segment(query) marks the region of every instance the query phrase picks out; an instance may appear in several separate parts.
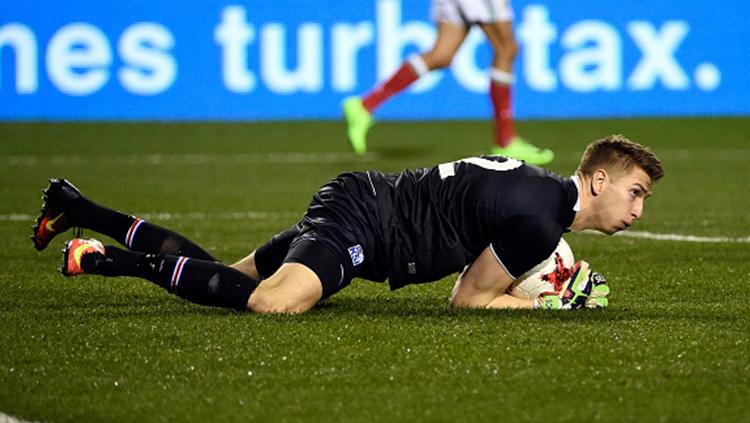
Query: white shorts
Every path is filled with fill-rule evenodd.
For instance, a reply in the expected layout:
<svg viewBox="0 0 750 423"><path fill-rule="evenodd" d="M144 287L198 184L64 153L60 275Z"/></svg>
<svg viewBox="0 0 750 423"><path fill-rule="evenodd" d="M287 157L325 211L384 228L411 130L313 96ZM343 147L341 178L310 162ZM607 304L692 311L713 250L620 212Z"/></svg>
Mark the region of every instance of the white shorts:
<svg viewBox="0 0 750 423"><path fill-rule="evenodd" d="M512 21L514 16L510 0L432 0L432 17L435 22L447 22L468 27L477 23L486 23Z"/></svg>

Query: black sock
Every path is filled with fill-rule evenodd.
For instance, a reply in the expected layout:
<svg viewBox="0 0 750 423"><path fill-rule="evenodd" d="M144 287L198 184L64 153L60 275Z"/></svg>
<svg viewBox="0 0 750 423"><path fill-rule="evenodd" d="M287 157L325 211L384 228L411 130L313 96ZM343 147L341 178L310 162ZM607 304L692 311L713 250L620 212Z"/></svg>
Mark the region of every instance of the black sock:
<svg viewBox="0 0 750 423"><path fill-rule="evenodd" d="M66 219L74 226L89 229L111 237L124 244L125 235L135 219L133 216L129 216L119 212L99 205L83 197L69 203L65 209Z"/></svg>
<svg viewBox="0 0 750 423"><path fill-rule="evenodd" d="M111 237L131 250L147 253L185 256L204 260L215 261L213 256L185 237L173 231L154 225L143 220L99 205L82 196L81 198L71 203L66 211L66 216L71 224L98 232Z"/></svg>
<svg viewBox="0 0 750 423"><path fill-rule="evenodd" d="M131 250L148 253L155 253L169 255L190 257L191 258L209 261L217 261L212 255L185 237L173 231L147 222L141 219L134 218L133 222L126 233L126 246Z"/></svg>
<svg viewBox="0 0 750 423"><path fill-rule="evenodd" d="M86 272L112 276L133 276L146 279L187 300L197 304L245 310L248 299L260 282L235 269L217 262L179 256L159 254L148 254L124 250L111 246L105 246L106 253L104 257L99 256L96 260L84 260L89 256L95 257L95 255L86 255L82 261L82 266Z"/></svg>

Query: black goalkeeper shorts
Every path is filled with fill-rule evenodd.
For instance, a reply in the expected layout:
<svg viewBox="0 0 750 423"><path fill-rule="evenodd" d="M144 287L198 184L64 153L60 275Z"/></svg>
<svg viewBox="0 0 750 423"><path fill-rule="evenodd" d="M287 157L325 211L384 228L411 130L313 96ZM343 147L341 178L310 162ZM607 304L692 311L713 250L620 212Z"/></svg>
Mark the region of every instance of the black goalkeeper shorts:
<svg viewBox="0 0 750 423"><path fill-rule="evenodd" d="M321 280L323 291L322 299L327 298L350 284L353 278L358 277L374 281L385 281L386 270L382 260L382 241L378 209L372 186L366 174L349 173L341 175L328 183L315 193L303 219L295 226L279 234L255 252L256 267L262 278L266 278L275 272L282 263L300 263L311 269Z"/></svg>

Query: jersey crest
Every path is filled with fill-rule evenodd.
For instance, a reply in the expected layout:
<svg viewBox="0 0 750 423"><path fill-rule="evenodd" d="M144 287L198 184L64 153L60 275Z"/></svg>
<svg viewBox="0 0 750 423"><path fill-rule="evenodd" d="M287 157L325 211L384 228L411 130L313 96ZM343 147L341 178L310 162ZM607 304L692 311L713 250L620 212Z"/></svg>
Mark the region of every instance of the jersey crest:
<svg viewBox="0 0 750 423"><path fill-rule="evenodd" d="M357 266L364 262L364 255L362 246L358 243L357 245L349 247L348 250L353 266Z"/></svg>

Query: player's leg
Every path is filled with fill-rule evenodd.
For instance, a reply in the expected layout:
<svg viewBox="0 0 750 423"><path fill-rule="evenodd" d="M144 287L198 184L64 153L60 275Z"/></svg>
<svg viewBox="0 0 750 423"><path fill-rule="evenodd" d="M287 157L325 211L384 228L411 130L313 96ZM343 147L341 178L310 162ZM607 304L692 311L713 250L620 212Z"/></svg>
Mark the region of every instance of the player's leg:
<svg viewBox="0 0 750 423"><path fill-rule="evenodd" d="M403 62L397 70L387 79L373 88L362 97L355 96L346 98L343 103L343 112L348 126L347 133L352 147L356 153L361 154L366 153L366 134L373 122L372 115L377 108L388 99L404 90L417 80L432 70L448 66L468 33L468 29L461 25L442 21L438 26L438 36L432 49L427 53L412 56Z"/></svg>
<svg viewBox="0 0 750 423"><path fill-rule="evenodd" d="M270 241L260 247L247 256L232 265L232 267L256 279L266 279L275 273L281 266L288 253L291 243L300 233L300 228L298 224L286 230L281 232L273 237Z"/></svg>
<svg viewBox="0 0 750 423"><path fill-rule="evenodd" d="M217 262L167 254L150 254L125 250L112 246L104 246L96 240L78 238L67 242L64 252L64 259L61 271L65 276L75 276L85 274L94 274L106 276L128 276L146 279L172 293L196 304L246 310L248 299L260 282L235 269Z"/></svg>
<svg viewBox="0 0 750 423"><path fill-rule="evenodd" d="M450 65L456 53L462 44L469 32L469 28L461 24L446 21L437 23L438 33L436 41L433 47L430 51L419 56L422 60L428 71L445 68Z"/></svg>
<svg viewBox="0 0 750 423"><path fill-rule="evenodd" d="M248 308L256 312L299 312L308 310L320 301L329 297L349 285L354 277L359 275L360 268L353 265L348 253L335 246L340 244L341 240L336 239L340 234L333 234L326 228L311 229L295 238L291 245L283 263L275 273L261 283L249 299Z"/></svg>
<svg viewBox="0 0 750 423"><path fill-rule="evenodd" d="M514 38L510 21L486 23L480 25L492 47L494 53L490 76L490 94L494 110L495 126L495 143L501 147L507 147L515 136L512 114L511 103L512 86L514 82L513 63L518 50L517 44Z"/></svg>
<svg viewBox="0 0 750 423"><path fill-rule="evenodd" d="M495 144L492 153L524 160L532 164L545 164L553 160L554 154L551 150L538 148L517 135L515 131L512 110L512 87L515 80L513 73L513 65L518 49L513 33L512 24L508 10L507 20L479 24L480 25L493 49L494 55L490 77L490 95L494 112Z"/></svg>
<svg viewBox="0 0 750 423"><path fill-rule="evenodd" d="M420 55L413 56L404 61L398 69L390 77L367 93L362 100L363 107L372 114L382 103L405 89L418 79L433 70L448 67L468 33L468 27L450 22L439 22L438 27L438 33L436 41L431 50Z"/></svg>
<svg viewBox="0 0 750 423"><path fill-rule="evenodd" d="M379 229L367 222L372 222L365 208L376 206L374 199L362 196L363 190L369 195L371 186L352 174L338 176L315 193L303 220L291 228L280 233L249 256L237 263L234 267L249 274L262 277L263 281L252 295L248 304L250 309L257 312L295 312L307 310L321 300L329 297L350 284L352 279L362 275L375 265L375 231Z"/></svg>
<svg viewBox="0 0 750 423"><path fill-rule="evenodd" d="M266 313L297 313L309 310L323 298L331 295L346 286L350 281L339 259L327 248L313 241L302 241L293 248L287 260L272 276L262 282L236 269L217 262L164 254L148 254L125 250L112 246L103 246L99 241L91 239L74 239L66 243L62 272L66 276L89 274L108 276L128 276L146 279L170 292L196 304Z"/></svg>
<svg viewBox="0 0 750 423"><path fill-rule="evenodd" d="M312 308L323 298L323 286L317 274L304 264L296 263L284 263L276 273L261 283L250 296L247 305L247 309L257 313L298 313L306 311Z"/></svg>
<svg viewBox="0 0 750 423"><path fill-rule="evenodd" d="M359 275L361 269L353 264L350 255L343 259L344 252L335 253L340 249L332 246L341 243L326 228L318 232L310 227L307 232L301 234L300 227L296 226L279 234L271 241L241 261L242 265L234 267L244 272L252 274L253 270L264 278L248 300L248 310L261 313L296 313L308 310L320 301L327 298L349 285L354 277ZM266 278L264 274L273 269L274 273ZM282 251L286 251L285 256L278 262ZM292 234L296 234L290 245L289 239Z"/></svg>
<svg viewBox="0 0 750 423"><path fill-rule="evenodd" d="M208 260L215 260L208 252L178 233L149 223L143 220L100 205L85 197L78 189L65 179L51 179L49 187L44 190L44 203L32 236L35 248L42 251L55 236L66 231L72 227L79 227L96 231L115 239L129 249L141 252L179 255Z"/></svg>
<svg viewBox="0 0 750 423"><path fill-rule="evenodd" d="M264 312L301 312L313 307L317 302L341 290L360 274L375 257L374 227L367 229L370 216L362 213L361 206L369 200L369 206L374 207L374 199L360 196L363 182L351 173L333 180L315 194L303 221L274 239L247 260L247 273L215 262L165 254L147 254L102 246L98 241L78 239L66 243L63 274L69 276L90 273L112 276L134 276L144 278L194 303ZM283 250L287 251L284 261L273 274L261 283L249 274L263 275L273 270ZM268 257L262 258L267 251Z"/></svg>

